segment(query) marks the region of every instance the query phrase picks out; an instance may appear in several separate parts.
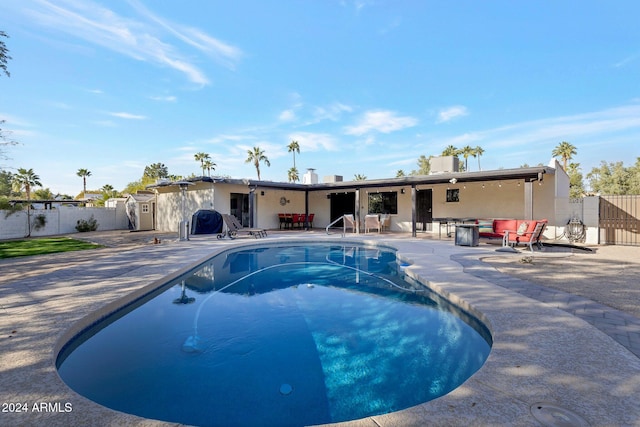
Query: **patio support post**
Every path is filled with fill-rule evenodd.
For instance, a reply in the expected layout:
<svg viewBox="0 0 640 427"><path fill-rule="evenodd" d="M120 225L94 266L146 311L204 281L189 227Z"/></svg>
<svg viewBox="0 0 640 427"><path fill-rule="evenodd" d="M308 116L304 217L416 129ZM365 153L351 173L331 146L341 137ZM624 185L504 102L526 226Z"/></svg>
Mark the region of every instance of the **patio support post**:
<svg viewBox="0 0 640 427"><path fill-rule="evenodd" d="M305 221L304 226L305 230L309 230L309 219L308 221L309 215L309 191L307 190L305 190Z"/></svg>
<svg viewBox="0 0 640 427"><path fill-rule="evenodd" d="M416 219L417 217L416 212L417 190L415 185L413 184L411 187L411 211L412 233L412 237L416 237L417 236L416 227Z"/></svg>
<svg viewBox="0 0 640 427"><path fill-rule="evenodd" d="M360 234L360 188L356 188L355 191L355 210L354 214L355 220L356 234Z"/></svg>
<svg viewBox="0 0 640 427"><path fill-rule="evenodd" d="M253 228L254 226L255 228L254 221L254 215L255 199L255 195L256 187L251 187L249 190L249 195L248 199L249 207L249 227Z"/></svg>
<svg viewBox="0 0 640 427"><path fill-rule="evenodd" d="M524 186L524 219L529 220L533 220L533 183L530 181L525 181Z"/></svg>

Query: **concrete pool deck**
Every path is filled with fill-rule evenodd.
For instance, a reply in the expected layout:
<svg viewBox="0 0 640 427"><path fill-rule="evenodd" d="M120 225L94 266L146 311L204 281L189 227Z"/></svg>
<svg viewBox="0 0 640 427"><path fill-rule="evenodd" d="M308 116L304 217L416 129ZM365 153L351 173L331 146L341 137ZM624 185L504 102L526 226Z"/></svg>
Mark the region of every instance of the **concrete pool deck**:
<svg viewBox="0 0 640 427"><path fill-rule="evenodd" d="M401 411L340 424L355 427L365 426L484 425L536 426L543 425L576 425L581 420L592 426L640 426L640 318L628 311L616 310L606 305L606 293L592 301L587 295L577 295L573 287L571 293L523 280L516 275L540 279L539 272L518 268L519 274L507 275L498 272L529 256L529 252L513 255L495 252L496 246L461 247L448 240L435 240L392 234L367 234L344 239L388 244L397 248L402 257L414 261L408 271L463 306L468 307L490 327L494 340L492 351L484 366L459 388L436 400ZM0 425L41 426L156 426L177 424L144 419L110 410L75 393L59 379L55 367L56 351L79 321L90 322L115 301L185 268L217 251L238 245L266 242L340 239L339 235L326 236L323 232L293 232L271 233L267 239L218 240L209 236L193 236L190 241L180 242L170 236L161 236L162 244L149 244L155 234L112 232L91 234L90 239L100 242L101 235L116 246L96 250L0 261ZM583 255L567 253L535 253L533 265L545 266L545 259L561 260L556 275L569 275L570 261ZM638 306L638 275L627 275L636 287L619 286L613 291ZM593 265L586 263L584 268L607 268L607 262ZM616 268L611 275L628 277ZM638 248L621 248L639 255ZM633 255L628 258L639 262L640 257ZM499 265L509 258L513 264ZM492 264L482 262L486 257Z"/></svg>

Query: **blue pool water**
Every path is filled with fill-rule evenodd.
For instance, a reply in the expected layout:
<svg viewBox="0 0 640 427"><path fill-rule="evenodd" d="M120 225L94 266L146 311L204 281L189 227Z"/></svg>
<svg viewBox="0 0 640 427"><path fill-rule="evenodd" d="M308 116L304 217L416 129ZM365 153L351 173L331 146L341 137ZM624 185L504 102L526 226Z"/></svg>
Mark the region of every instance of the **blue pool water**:
<svg viewBox="0 0 640 427"><path fill-rule="evenodd" d="M200 426L297 426L343 421L399 410L440 397L458 386L482 366L490 350L491 337L481 323L425 290L421 285L404 280L394 250L360 246L325 244L251 247L224 252L138 302L127 307L71 341L58 356L59 375L73 390L109 408L149 418Z"/></svg>

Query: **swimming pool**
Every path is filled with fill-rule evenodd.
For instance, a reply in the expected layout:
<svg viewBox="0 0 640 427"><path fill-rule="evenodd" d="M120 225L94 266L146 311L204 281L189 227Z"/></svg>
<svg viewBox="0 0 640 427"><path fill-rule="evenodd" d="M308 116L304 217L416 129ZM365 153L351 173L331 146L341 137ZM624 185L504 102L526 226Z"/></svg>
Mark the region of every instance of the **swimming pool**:
<svg viewBox="0 0 640 427"><path fill-rule="evenodd" d="M63 380L75 391L107 407L149 418L202 426L257 425L294 426L342 421L395 411L437 398L459 386L483 364L489 354L491 338L480 322L437 297L421 285L403 280L402 270L393 249L350 244L274 245L227 250L100 323L68 343L58 357L58 370Z"/></svg>

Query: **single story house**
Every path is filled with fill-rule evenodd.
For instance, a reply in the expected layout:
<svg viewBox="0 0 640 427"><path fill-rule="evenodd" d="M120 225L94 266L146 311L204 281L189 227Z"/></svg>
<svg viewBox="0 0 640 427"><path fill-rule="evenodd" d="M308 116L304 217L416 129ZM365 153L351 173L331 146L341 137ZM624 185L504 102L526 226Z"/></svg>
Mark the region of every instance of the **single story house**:
<svg viewBox="0 0 640 427"><path fill-rule="evenodd" d="M234 215L246 226L274 229L280 228L278 213L314 214L313 228L323 228L344 214L353 214L356 220L357 232L364 231L363 224L365 215L373 213L386 214L391 218L389 230L399 232L440 232L439 224L452 219L493 218L548 219L546 235L552 238L560 235L571 216L569 201L569 177L554 158L549 165L511 169L469 172L446 172L396 178L355 181L332 180L320 183L312 168L306 173L302 183L291 183L217 177L199 177L180 182L161 181L148 187L157 194L156 230L165 231L178 231L180 222L184 220L189 221L194 212L200 209L210 209Z"/></svg>

